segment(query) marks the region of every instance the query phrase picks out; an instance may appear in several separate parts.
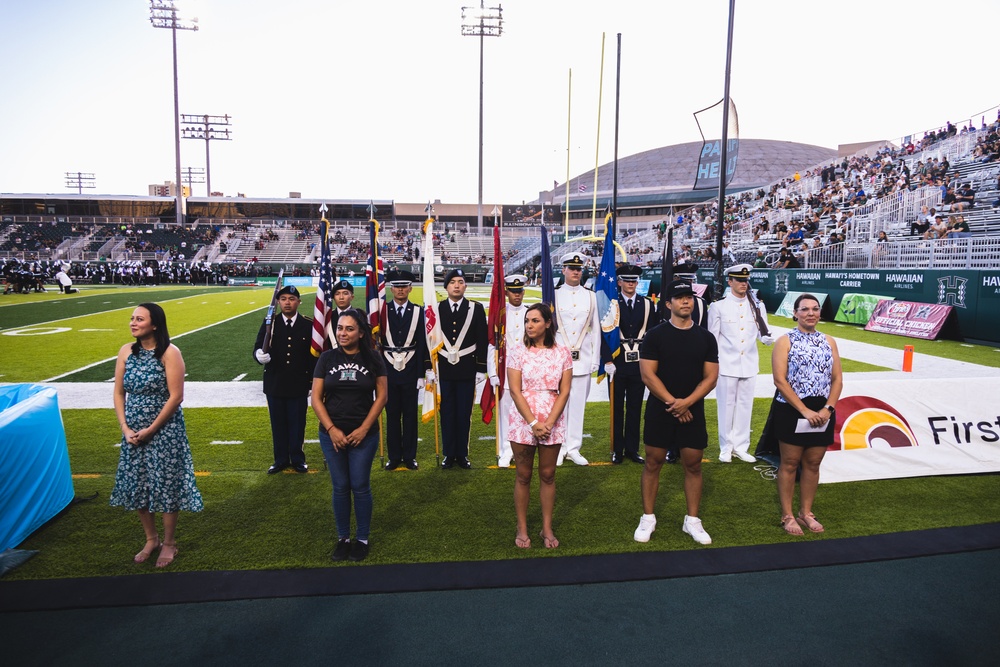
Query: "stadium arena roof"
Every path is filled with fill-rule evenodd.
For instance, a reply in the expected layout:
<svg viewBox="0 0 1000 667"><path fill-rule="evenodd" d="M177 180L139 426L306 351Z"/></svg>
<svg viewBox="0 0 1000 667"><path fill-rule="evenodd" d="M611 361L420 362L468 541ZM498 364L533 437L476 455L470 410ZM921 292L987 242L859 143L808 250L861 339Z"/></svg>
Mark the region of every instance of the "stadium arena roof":
<svg viewBox="0 0 1000 667"><path fill-rule="evenodd" d="M676 205L697 203L713 198L718 192L714 190L693 190L702 142L691 142L648 150L618 160L618 206ZM833 160L837 157L837 149L785 141L754 139L740 139L736 173L727 191L735 192L762 187L793 174ZM593 201L594 171L590 170L570 179L570 210L589 209ZM605 202L612 196L613 162L598 167L597 199ZM566 183L561 183L550 193L553 204L562 204L566 197Z"/></svg>

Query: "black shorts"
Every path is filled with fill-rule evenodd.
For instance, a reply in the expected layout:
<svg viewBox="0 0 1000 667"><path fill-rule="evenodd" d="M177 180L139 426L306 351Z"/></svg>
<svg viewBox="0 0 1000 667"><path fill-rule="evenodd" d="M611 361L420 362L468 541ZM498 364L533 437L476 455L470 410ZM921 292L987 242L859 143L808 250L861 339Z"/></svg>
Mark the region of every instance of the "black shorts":
<svg viewBox="0 0 1000 667"><path fill-rule="evenodd" d="M821 432L801 433L795 433L797 422L804 417L788 403L774 401L773 424L776 438L781 442L802 447L827 447L833 443L834 437L834 424L836 420L832 418L828 421L826 430ZM816 411L822 410L827 403L827 397L808 397L801 399L807 408Z"/></svg>
<svg viewBox="0 0 1000 667"><path fill-rule="evenodd" d="M663 403L659 401L648 400L646 406L643 439L646 446L664 449L674 449L689 448L703 450L707 448L708 440L706 423L704 411L704 403L700 402L693 406L691 410L693 417L692 422L682 423L666 411Z"/></svg>

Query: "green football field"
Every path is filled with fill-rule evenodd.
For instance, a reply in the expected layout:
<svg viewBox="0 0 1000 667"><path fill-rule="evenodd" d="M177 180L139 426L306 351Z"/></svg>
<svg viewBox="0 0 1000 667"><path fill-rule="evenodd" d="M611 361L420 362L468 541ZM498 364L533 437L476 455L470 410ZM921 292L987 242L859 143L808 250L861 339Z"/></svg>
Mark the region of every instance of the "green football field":
<svg viewBox="0 0 1000 667"><path fill-rule="evenodd" d="M630 537L640 513L639 465L608 466L608 403L592 402L587 407L583 453L596 465L582 468L566 463L557 473L556 531L563 545L554 553L540 548L514 549L513 470L495 469L495 426L483 424L475 408L470 453L475 468L470 471L436 469L434 422L420 425L419 471L372 472L375 507L372 554L365 564L521 558L695 548L678 527L683 508L680 469L668 465L663 474L658 509L662 521L650 544L638 545ZM184 355L188 382L235 382L256 392L262 369L250 356L272 289L161 286L156 288L84 288L78 295L9 295L0 299L0 382L92 382L106 391L117 349L131 341L127 321L136 304L153 300L165 308L172 337ZM185 417L205 512L181 516L178 538L182 550L172 570L267 569L328 566L333 532L329 480L316 442L317 422L309 411L306 450L311 474L264 475L271 458L268 415L264 407L205 408L186 406ZM110 401L106 408L62 410L77 496L98 496L76 506L28 538L20 547L40 552L7 579L114 575L153 571L131 563L131 556L142 546L142 534L134 515L106 505L117 464L120 436ZM802 539L827 539L994 521L1000 513L1000 476L968 475L822 485L815 510L828 527L827 533ZM715 542L711 548L787 541L778 526L777 496L767 465L716 464L717 444L706 451L703 519ZM903 344L914 344L920 352L997 367L1000 356L993 348L948 341L922 342L825 323L820 327L835 336L883 346L887 363L897 358ZM752 427L755 439L765 419L769 400L757 399ZM886 368L845 358L845 374ZM716 442L714 401L706 401L710 443ZM540 519L535 490L528 522L537 530ZM311 316L313 293L304 290L302 313ZM487 301L488 287L470 286L470 296ZM769 372L769 350L761 349L761 372ZM788 319L771 317L776 326L792 326ZM418 287L410 300L423 301ZM355 306L363 306L363 295L356 295ZM526 301L538 300L530 290Z"/></svg>

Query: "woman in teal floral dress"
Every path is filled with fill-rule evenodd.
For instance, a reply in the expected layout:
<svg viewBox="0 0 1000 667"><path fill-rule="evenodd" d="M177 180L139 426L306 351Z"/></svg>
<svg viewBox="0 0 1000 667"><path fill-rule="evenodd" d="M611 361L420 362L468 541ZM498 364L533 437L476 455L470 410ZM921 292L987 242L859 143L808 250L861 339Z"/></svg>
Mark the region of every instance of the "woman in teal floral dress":
<svg viewBox="0 0 1000 667"><path fill-rule="evenodd" d="M158 304L144 303L135 308L129 325L136 343L125 345L119 350L115 373L114 406L123 435L118 468L109 504L137 511L146 537L144 548L133 557L136 563L145 562L159 548L156 567L167 567L177 555L175 532L178 511L200 511L204 505L196 484L181 405L183 398L185 365L179 349L170 343L164 311ZM162 513L163 537L161 541L155 522L156 512Z"/></svg>

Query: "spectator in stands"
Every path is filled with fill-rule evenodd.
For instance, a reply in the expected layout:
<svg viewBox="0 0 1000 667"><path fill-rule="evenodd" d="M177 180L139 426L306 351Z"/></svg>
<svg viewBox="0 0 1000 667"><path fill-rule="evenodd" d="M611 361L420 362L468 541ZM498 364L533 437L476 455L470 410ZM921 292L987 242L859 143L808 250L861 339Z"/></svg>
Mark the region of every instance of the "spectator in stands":
<svg viewBox="0 0 1000 667"><path fill-rule="evenodd" d="M800 268L800 264L793 252L788 248L786 247L781 249L775 268L784 269L791 269Z"/></svg>
<svg viewBox="0 0 1000 667"><path fill-rule="evenodd" d="M948 225L945 219L945 216L939 214L935 216L935 220L928 231L924 235L924 239L938 239L943 238L947 235L948 229Z"/></svg>
<svg viewBox="0 0 1000 667"><path fill-rule="evenodd" d="M970 227L962 215L955 215L946 234L949 238L963 238L969 236L971 233Z"/></svg>
<svg viewBox="0 0 1000 667"><path fill-rule="evenodd" d="M972 208L974 205L975 193L971 187L971 183L965 183L955 194L955 198L951 210L955 212L961 212L968 208Z"/></svg>

